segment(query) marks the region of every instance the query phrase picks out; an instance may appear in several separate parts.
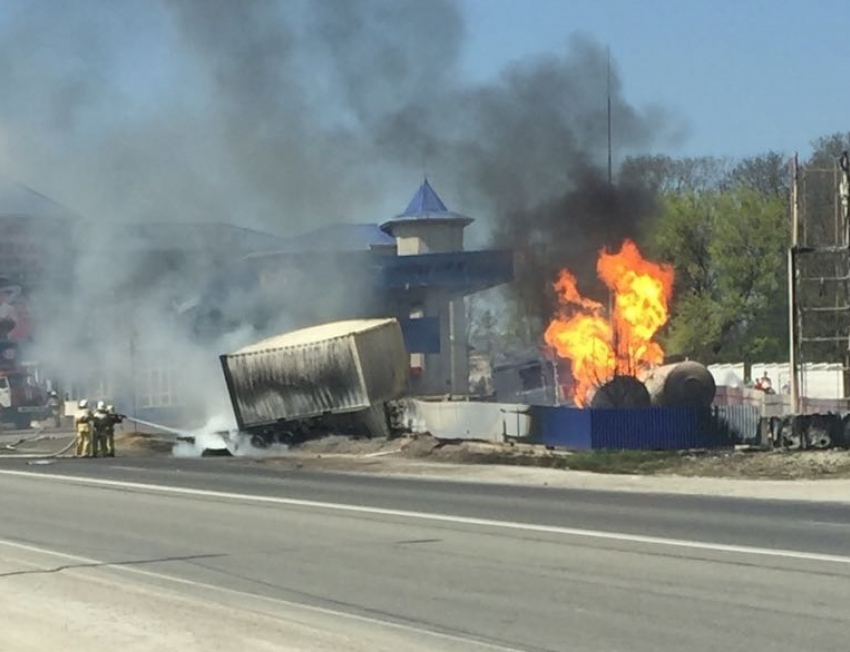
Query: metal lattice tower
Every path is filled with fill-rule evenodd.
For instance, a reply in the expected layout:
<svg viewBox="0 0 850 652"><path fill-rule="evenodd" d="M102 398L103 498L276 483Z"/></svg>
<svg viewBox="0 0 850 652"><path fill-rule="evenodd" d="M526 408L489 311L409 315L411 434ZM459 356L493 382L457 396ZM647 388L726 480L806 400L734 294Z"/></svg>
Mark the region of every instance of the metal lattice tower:
<svg viewBox="0 0 850 652"><path fill-rule="evenodd" d="M792 243L789 252L789 303L792 412L800 412L800 397L806 394L805 363L810 362L840 362L843 368L845 399L850 383L850 158L846 152L830 167L800 167L796 155L791 163L791 178Z"/></svg>

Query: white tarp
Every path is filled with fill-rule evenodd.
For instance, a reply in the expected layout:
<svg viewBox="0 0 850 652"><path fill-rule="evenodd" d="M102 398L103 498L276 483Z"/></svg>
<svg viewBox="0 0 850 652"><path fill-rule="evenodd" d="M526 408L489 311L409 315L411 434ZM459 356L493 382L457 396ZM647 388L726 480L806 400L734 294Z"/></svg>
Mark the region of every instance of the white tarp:
<svg viewBox="0 0 850 652"><path fill-rule="evenodd" d="M501 442L507 437L527 437L530 433L531 419L528 414L529 406L522 404L513 404L453 401L433 402L412 399L405 402L404 422L413 432L420 433L427 432L440 439L468 439Z"/></svg>

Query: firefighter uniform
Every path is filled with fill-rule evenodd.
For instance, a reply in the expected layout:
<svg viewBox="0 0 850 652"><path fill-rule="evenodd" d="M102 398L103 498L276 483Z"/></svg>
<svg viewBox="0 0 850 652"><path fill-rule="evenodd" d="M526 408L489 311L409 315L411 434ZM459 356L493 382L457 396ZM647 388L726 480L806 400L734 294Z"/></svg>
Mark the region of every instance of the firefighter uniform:
<svg viewBox="0 0 850 652"><path fill-rule="evenodd" d="M121 414L116 413L114 406L110 405L107 408L107 416L108 416L106 428L106 455L109 457L114 457L115 453L114 438L116 425L122 423L125 417Z"/></svg>
<svg viewBox="0 0 850 652"><path fill-rule="evenodd" d="M88 400L81 400L78 405L80 412L75 419L76 441L75 457L91 457L92 453L93 414L88 407Z"/></svg>
<svg viewBox="0 0 850 652"><path fill-rule="evenodd" d="M62 406L59 398L57 392L51 390L47 403L49 409L52 417L53 425L57 428L61 426L61 416Z"/></svg>
<svg viewBox="0 0 850 652"><path fill-rule="evenodd" d="M110 417L107 411L104 401L99 401L92 418L93 434L93 457L100 457L106 456L107 452L106 448L107 432L110 422Z"/></svg>

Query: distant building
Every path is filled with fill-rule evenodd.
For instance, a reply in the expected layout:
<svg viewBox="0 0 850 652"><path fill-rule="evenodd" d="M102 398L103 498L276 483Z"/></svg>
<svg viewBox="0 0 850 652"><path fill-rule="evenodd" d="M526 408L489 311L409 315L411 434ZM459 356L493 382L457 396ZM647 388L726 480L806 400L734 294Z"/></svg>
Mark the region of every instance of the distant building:
<svg viewBox="0 0 850 652"><path fill-rule="evenodd" d="M302 317L293 326L298 327L325 320L355 317L395 317L400 320L411 359L409 387L411 393L419 395L465 394L469 393L469 358L464 297L513 280L513 253L508 250L464 251L464 230L473 219L449 210L426 178L401 213L380 224L350 224L326 226L288 241L280 251L251 254L242 262L267 287L274 288L283 306L296 301ZM313 301L287 299L303 295L305 287L315 288Z"/></svg>
<svg viewBox="0 0 850 652"><path fill-rule="evenodd" d="M409 390L416 395L469 394L469 363L464 296L513 280L512 251L464 251L464 230L473 219L449 210L426 179L400 214L378 223L326 225L296 237L282 237L226 224L177 222L95 225L75 217L69 227L52 226L44 231L59 248L41 251L38 237L34 241L31 258L39 264L54 260L54 250L63 251L64 282L72 284L92 271L76 276L75 265L94 263L108 288L110 269L121 271L122 288L81 308L91 326L81 329L84 340L63 343L43 365L62 370L65 390L91 398L109 398L126 411L156 422L181 420L186 413L198 413L197 361L184 359L186 349L177 345L191 336L208 372L202 381L216 388L220 374L217 357L233 332L258 338L266 334L343 318L392 316L399 319L411 357ZM31 232L50 221L47 198L45 205L27 215L11 211L10 216L24 221ZM154 297L162 309L153 323L138 300L139 296ZM4 217L0 193L0 227ZM99 255L108 264L98 267Z"/></svg>
<svg viewBox="0 0 850 652"><path fill-rule="evenodd" d="M411 356L411 387L415 393L467 394L469 390L469 365L466 314L463 297L484 287L448 287L442 284L432 283L400 293L392 298L397 302L393 312L403 320L437 319L439 350L413 352ZM426 178L402 213L381 225L381 230L395 238L397 255L418 257L433 254L454 254L459 261L463 259L461 253L464 249L464 229L473 222L472 218L449 211ZM501 280L494 277L491 281L495 286Z"/></svg>
<svg viewBox="0 0 850 652"><path fill-rule="evenodd" d="M0 338L9 338L23 344L30 342L33 335L30 300L33 290L46 282L61 285L68 281L72 258L71 251L71 233L75 216L72 212L41 194L21 184L0 180Z"/></svg>

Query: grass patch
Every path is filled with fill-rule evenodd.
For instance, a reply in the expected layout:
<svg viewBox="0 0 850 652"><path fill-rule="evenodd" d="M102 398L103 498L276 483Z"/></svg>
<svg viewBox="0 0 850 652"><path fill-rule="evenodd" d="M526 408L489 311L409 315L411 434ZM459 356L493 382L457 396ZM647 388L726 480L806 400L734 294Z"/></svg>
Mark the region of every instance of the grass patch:
<svg viewBox="0 0 850 652"><path fill-rule="evenodd" d="M679 453L666 451L615 451L577 452L564 458L565 464L564 468L575 470L612 474L651 474L664 471L668 472L681 464L682 458Z"/></svg>

